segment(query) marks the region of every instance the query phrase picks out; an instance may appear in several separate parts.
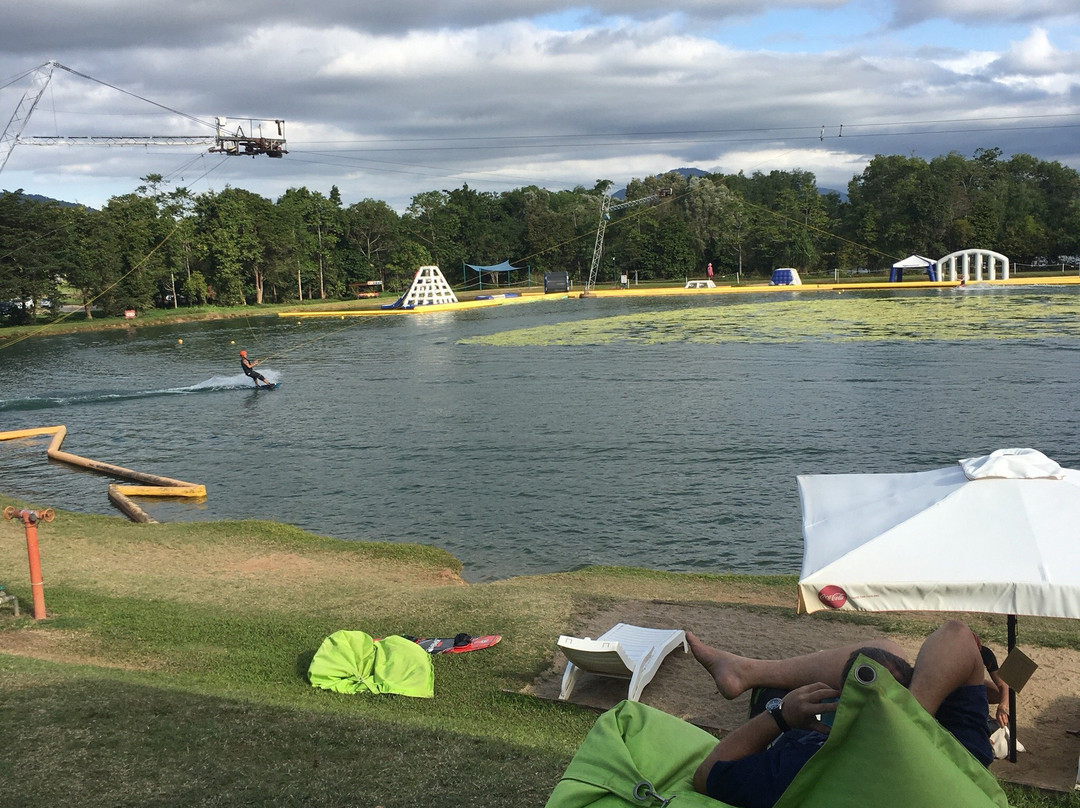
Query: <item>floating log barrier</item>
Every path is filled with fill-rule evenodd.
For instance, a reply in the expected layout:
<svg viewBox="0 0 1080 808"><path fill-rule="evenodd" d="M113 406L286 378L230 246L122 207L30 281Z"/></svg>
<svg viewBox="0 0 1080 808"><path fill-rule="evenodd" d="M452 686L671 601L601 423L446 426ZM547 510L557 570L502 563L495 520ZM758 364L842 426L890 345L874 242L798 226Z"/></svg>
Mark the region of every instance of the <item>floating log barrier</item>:
<svg viewBox="0 0 1080 808"><path fill-rule="evenodd" d="M61 446L67 433L65 425L0 432L0 441L53 435L46 453L50 459L140 483L145 485L130 485L110 484L108 490L109 500L130 519L135 522L150 523L156 522L129 497L134 496L205 498L206 494L205 486L129 469L62 451Z"/></svg>

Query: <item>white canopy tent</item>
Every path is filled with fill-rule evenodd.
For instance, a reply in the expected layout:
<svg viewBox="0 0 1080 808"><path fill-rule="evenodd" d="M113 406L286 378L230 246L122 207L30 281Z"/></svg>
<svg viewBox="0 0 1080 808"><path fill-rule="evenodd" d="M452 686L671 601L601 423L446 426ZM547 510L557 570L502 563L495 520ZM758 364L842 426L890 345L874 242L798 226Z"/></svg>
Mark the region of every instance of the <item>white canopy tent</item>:
<svg viewBox="0 0 1080 808"><path fill-rule="evenodd" d="M902 269L924 269L937 263L932 259L914 254L902 260L893 264L893 268Z"/></svg>
<svg viewBox="0 0 1080 808"><path fill-rule="evenodd" d="M797 477L803 514L804 555L799 587L799 612L823 610L982 612L1009 615L1009 649L1015 646L1015 615L1080 618L1080 471L1064 468L1034 449L1004 449L948 467L916 473L811 475Z"/></svg>
<svg viewBox="0 0 1080 808"><path fill-rule="evenodd" d="M936 262L931 259L915 254L893 264L890 276L890 282L899 282L902 278L904 269L916 269L926 271L931 281L939 280L936 273Z"/></svg>

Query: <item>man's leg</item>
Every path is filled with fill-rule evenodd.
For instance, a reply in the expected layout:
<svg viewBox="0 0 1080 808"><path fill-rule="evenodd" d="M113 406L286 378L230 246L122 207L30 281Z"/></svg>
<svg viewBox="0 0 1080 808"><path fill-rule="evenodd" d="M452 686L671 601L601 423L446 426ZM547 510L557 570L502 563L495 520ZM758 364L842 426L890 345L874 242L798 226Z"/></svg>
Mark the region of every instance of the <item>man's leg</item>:
<svg viewBox="0 0 1080 808"><path fill-rule="evenodd" d="M820 682L839 690L841 675L852 651L873 645L903 658L903 651L897 644L887 639L862 642L785 659L768 660L742 656L710 647L688 630L686 637L694 656L712 676L721 695L731 700L753 687L769 687L791 690L813 683Z"/></svg>
<svg viewBox="0 0 1080 808"><path fill-rule="evenodd" d="M960 620L950 620L937 629L923 644L916 658L910 691L915 698L931 715L935 715L942 702L951 692L964 685L984 685L986 676L977 642L969 627Z"/></svg>

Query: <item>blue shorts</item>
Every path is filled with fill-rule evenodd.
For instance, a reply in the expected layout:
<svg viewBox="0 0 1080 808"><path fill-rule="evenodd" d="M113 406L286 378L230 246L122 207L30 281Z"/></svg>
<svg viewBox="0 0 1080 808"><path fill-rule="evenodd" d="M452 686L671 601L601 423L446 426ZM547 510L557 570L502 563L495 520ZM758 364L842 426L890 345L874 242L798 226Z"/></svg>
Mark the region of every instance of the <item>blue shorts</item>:
<svg viewBox="0 0 1080 808"><path fill-rule="evenodd" d="M730 805L746 808L772 808L803 766L824 743L827 736L817 732L794 729L783 734L765 751L736 760L716 762L709 772L706 784L706 795Z"/></svg>
<svg viewBox="0 0 1080 808"><path fill-rule="evenodd" d="M955 689L941 704L935 716L936 720L947 730L984 766L988 766L995 760L987 730L987 718L989 710L985 685L968 685Z"/></svg>

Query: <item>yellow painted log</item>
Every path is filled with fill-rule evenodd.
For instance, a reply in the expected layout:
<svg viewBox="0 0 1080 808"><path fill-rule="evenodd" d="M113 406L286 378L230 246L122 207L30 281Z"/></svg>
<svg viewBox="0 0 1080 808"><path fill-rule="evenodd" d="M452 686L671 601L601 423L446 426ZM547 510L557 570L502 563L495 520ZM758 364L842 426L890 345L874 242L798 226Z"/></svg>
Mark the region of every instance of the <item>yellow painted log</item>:
<svg viewBox="0 0 1080 808"><path fill-rule="evenodd" d="M143 496L162 497L160 496L195 498L206 498L206 492L205 486L199 485L170 486L166 488L161 486L139 486L117 485L118 490L126 496Z"/></svg>
<svg viewBox="0 0 1080 808"><path fill-rule="evenodd" d="M66 428L62 426L55 426L51 427L45 427L30 429L0 432L0 440L9 440L55 434L58 430L64 430L66 433Z"/></svg>

